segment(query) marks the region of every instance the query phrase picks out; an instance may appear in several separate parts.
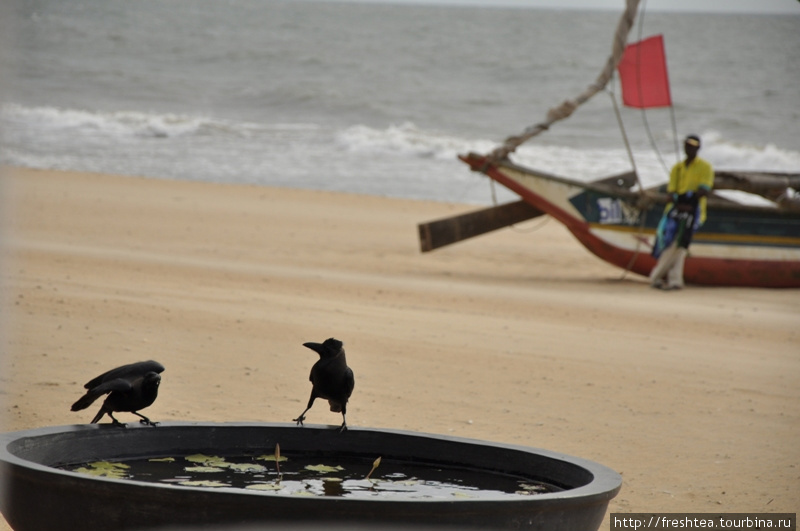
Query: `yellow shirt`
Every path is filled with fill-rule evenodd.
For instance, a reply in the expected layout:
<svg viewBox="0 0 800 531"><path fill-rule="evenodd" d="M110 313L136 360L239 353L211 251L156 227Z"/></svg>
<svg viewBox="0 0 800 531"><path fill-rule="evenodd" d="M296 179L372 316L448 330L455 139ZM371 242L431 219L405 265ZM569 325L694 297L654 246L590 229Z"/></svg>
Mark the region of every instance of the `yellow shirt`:
<svg viewBox="0 0 800 531"><path fill-rule="evenodd" d="M685 160L674 165L671 171L667 192L672 193L683 194L689 191L695 192L702 188L710 191L713 187L714 181L714 172L710 163L696 156L687 168ZM700 224L704 223L706 219L706 198L702 197L699 202L700 208Z"/></svg>

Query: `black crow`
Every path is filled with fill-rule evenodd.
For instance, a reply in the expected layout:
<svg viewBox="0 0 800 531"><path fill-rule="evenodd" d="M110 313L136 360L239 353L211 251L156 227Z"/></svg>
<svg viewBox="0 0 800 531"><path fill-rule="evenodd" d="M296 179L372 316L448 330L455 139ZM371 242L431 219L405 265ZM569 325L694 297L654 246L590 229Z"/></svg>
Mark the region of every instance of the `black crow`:
<svg viewBox="0 0 800 531"><path fill-rule="evenodd" d="M156 361L143 361L122 366L111 370L93 379L83 386L88 391L70 407L72 411L78 411L87 408L102 395L108 394L101 408L90 423L97 423L106 413L112 420L114 425L124 425L113 416L112 412L130 412L142 418L141 423L154 426L158 424L137 412L152 405L157 396L161 378L159 373L164 372L164 367Z"/></svg>
<svg viewBox="0 0 800 531"><path fill-rule="evenodd" d="M320 358L312 367L309 378L312 384L312 389L309 401L305 410L298 418L294 419L298 425L302 425L305 418L305 414L312 406L316 398L320 398L328 400L331 412L342 412L343 422L339 431L346 431L346 406L354 388L354 373L347 365L342 342L333 338L329 338L323 343L304 343L304 346L318 353Z"/></svg>

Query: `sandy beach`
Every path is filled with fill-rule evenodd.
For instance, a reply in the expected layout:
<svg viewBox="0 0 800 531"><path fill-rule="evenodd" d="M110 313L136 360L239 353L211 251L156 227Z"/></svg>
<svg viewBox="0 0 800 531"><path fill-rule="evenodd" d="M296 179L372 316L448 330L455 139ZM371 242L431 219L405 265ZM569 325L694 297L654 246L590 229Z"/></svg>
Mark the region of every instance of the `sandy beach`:
<svg viewBox="0 0 800 531"><path fill-rule="evenodd" d="M626 276L588 253L556 221L540 219L426 254L419 253L417 223L473 210L475 206L403 200L325 192L6 168L3 174L3 352L0 386L3 431L88 422L96 411L69 412L86 381L109 368L151 358L165 364L159 400L145 412L154 420L289 422L303 410L309 393L308 371L317 357L301 343L335 337L343 341L357 381L348 411L348 425L413 430L541 447L594 460L622 473L624 483L609 512L797 512L800 495L800 303L799 291L692 287L670 294L650 289L642 277ZM339 424L342 418L319 403L306 416L310 424Z"/></svg>

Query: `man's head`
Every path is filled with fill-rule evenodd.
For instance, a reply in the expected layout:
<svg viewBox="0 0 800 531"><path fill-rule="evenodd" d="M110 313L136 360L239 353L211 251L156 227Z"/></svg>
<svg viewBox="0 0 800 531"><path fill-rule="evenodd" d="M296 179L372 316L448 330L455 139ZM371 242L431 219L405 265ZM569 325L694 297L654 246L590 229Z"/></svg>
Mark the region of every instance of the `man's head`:
<svg viewBox="0 0 800 531"><path fill-rule="evenodd" d="M699 136L695 135L688 135L684 142L684 150L688 160L691 160L695 158L700 148L701 144Z"/></svg>

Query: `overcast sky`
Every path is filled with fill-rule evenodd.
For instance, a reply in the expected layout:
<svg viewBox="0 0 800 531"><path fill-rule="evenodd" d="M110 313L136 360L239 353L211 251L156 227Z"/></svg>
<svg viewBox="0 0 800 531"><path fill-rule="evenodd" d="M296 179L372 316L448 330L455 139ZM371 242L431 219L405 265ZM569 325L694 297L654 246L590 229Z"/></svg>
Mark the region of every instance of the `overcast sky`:
<svg viewBox="0 0 800 531"><path fill-rule="evenodd" d="M724 13L739 13L743 12L764 13L792 13L800 15L800 0L641 0L640 7L645 6L648 11L698 11ZM483 5L489 5L523 7L536 7L582 9L609 9L617 11L624 9L625 0L358 0L362 1L419 4Z"/></svg>

